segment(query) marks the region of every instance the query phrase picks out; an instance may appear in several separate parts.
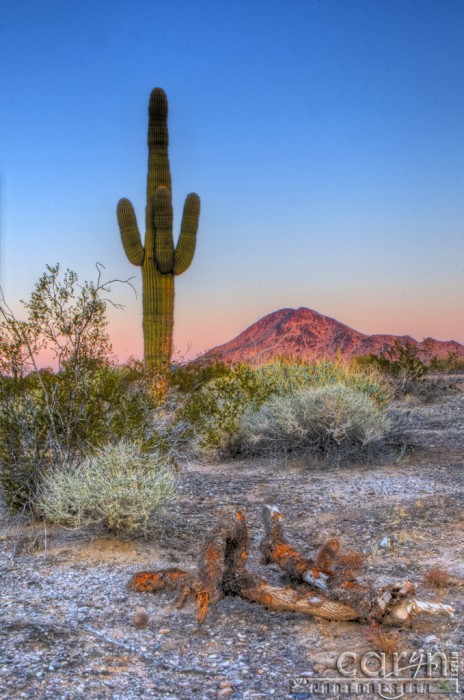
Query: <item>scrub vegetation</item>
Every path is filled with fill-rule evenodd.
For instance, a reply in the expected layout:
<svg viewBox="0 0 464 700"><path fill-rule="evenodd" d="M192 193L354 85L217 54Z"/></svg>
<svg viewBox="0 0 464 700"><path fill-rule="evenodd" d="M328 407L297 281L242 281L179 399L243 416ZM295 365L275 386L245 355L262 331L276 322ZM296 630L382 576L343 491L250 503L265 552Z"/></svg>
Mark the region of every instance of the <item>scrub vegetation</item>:
<svg viewBox="0 0 464 700"><path fill-rule="evenodd" d="M69 270L62 274L59 265L46 267L27 302L23 302L25 319L19 321L3 299L0 310L0 484L9 512L26 512L69 527L96 526L120 534L147 534L175 494L177 466L189 458L212 461L235 457L295 455L325 464L363 462L372 463L386 448L390 450L398 435L398 421L390 407L400 382L423 382L426 371L410 347L396 348L390 357L366 358L344 365L340 362L309 362L278 359L256 367L245 363L233 365L211 358L170 366L165 397L152 395L152 369L135 359L120 367L112 357L105 312L111 296L111 282L102 282L100 266L97 281L80 284L76 274ZM43 352L55 362L55 369L43 368Z"/></svg>

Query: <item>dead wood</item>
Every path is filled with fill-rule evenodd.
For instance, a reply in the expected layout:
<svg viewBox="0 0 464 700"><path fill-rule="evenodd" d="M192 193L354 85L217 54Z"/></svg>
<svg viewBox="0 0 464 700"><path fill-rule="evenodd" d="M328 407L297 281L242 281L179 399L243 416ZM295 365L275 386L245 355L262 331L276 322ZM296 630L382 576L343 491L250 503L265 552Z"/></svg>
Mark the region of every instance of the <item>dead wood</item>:
<svg viewBox="0 0 464 700"><path fill-rule="evenodd" d="M260 544L260 550L262 555L261 564L275 563L287 573L291 579L308 583L322 589L326 589L329 574L318 568L312 559L301 555L295 548L290 545L284 536L282 523L283 517L279 510L272 506L266 506L263 510L263 518L265 534Z"/></svg>
<svg viewBox="0 0 464 700"><path fill-rule="evenodd" d="M426 612L431 614L444 613L452 615L453 609L448 605L422 602L415 599L415 585L410 581L388 585L376 590L370 585L351 580L340 581L340 571L348 571L351 578L363 558L356 552L342 553L339 541L324 547L317 557L318 562L325 565L325 571L321 571L311 559L300 554L284 537L281 513L274 507L266 506L263 514L265 534L260 546L264 563L276 563L291 579L324 589L325 593L295 590L292 586L283 587L273 586L247 569L249 537L244 513L238 510L225 517L211 533L202 549L196 572L192 573L176 568L167 569L156 572L141 572L134 575L130 582L130 590L155 592L163 590L176 591L176 604L181 607L190 595L195 599L198 625L203 622L211 605L228 595L238 596L277 611L297 612L334 620L352 620L375 621L381 624L402 624L412 619L415 615Z"/></svg>
<svg viewBox="0 0 464 700"><path fill-rule="evenodd" d="M266 564L275 563L287 573L292 580L304 582L322 589L327 589L329 585L345 585L350 582L354 582L364 562L364 557L356 550L343 551L341 540L337 538L332 538L326 541L320 548L314 561L309 557L302 556L285 538L283 528L283 514L274 506L265 506L262 513L265 530L265 534L260 544L260 548L262 555L261 563Z"/></svg>
<svg viewBox="0 0 464 700"><path fill-rule="evenodd" d="M176 595L174 603L178 608L182 607L191 592L192 586L191 575L187 572L177 568L170 568L155 572L145 571L137 573L133 576L129 583L129 588L134 591L153 592L158 592L163 590L174 591Z"/></svg>

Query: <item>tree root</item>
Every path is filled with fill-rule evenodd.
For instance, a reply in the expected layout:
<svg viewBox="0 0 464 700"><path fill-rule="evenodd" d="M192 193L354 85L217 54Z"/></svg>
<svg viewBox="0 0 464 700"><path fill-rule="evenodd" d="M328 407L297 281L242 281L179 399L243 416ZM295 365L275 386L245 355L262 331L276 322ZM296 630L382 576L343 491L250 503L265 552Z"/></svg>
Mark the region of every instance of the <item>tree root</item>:
<svg viewBox="0 0 464 700"><path fill-rule="evenodd" d="M176 593L175 604L181 608L191 595L195 600L197 623L202 624L211 605L228 595L239 596L251 602L259 603L272 610L298 612L331 620L348 620L375 621L382 624L404 624L420 613L453 615L453 608L448 605L419 601L414 597L415 587L411 581L387 585L376 591L370 585L357 583L355 576L363 561L362 555L354 551L343 553L339 539L328 540L319 551L315 561L300 554L286 539L283 532L282 515L276 507L266 506L263 512L265 534L260 546L263 563L275 563L295 582L301 582L325 591L300 591L290 586L284 587L272 586L263 579L247 570L249 536L244 513L238 510L225 517L208 537L200 555L196 573L192 573L176 568L165 569L157 572L140 572L131 577L130 590L155 592L168 589Z"/></svg>

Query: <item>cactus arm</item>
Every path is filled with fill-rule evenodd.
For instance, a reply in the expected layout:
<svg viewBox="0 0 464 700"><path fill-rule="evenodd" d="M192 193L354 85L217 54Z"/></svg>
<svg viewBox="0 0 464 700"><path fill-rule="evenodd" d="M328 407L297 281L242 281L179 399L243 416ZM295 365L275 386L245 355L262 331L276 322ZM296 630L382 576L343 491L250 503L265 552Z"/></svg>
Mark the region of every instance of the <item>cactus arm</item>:
<svg viewBox="0 0 464 700"><path fill-rule="evenodd" d="M117 216L122 242L127 257L132 264L139 266L143 264L145 252L141 242L141 239L133 206L128 199L124 198L118 201L117 210Z"/></svg>
<svg viewBox="0 0 464 700"><path fill-rule="evenodd" d="M173 217L171 195L169 190L165 187L159 187L155 193L153 204L153 224L155 231L155 257L157 266L160 272L165 274L172 272L174 259L174 250L172 232Z"/></svg>
<svg viewBox="0 0 464 700"><path fill-rule="evenodd" d="M196 245L196 241L200 212L200 199L197 194L193 193L187 196L184 207L182 219L181 230L174 257L174 266L173 271L175 275L181 274L187 270L191 263L194 255Z"/></svg>

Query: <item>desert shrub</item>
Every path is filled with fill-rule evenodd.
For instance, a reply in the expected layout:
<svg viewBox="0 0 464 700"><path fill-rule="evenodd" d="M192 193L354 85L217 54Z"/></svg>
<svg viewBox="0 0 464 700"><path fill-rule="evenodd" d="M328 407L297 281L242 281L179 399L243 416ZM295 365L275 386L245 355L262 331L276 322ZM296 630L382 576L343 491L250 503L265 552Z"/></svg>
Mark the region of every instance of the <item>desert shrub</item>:
<svg viewBox="0 0 464 700"><path fill-rule="evenodd" d="M203 453L230 454L241 451L241 441L237 438L244 413L252 414L271 398L292 396L303 390L330 386L351 388L380 406L385 405L391 397L390 385L372 370L364 372L351 370L328 362L315 363L293 362L283 359L255 367L246 364L232 365L220 364L209 369L213 376L195 384L195 388L185 396L176 414L177 425L184 427L184 435L190 444ZM203 376L197 367L193 372L193 376Z"/></svg>
<svg viewBox="0 0 464 700"><path fill-rule="evenodd" d="M414 397L423 403L431 403L442 398L447 395L459 392L459 390L457 386L443 377L432 377L428 376L418 381L409 383L406 388L408 394Z"/></svg>
<svg viewBox="0 0 464 700"><path fill-rule="evenodd" d="M217 358L200 358L191 362L185 363L176 363L171 366L169 383L170 389L185 395L197 391L208 382L216 379L220 379L231 375L234 371L231 365Z"/></svg>
<svg viewBox="0 0 464 700"><path fill-rule="evenodd" d="M379 446L388 434L392 426L384 408L380 407L368 396L360 391L340 384L311 388L305 388L289 395L274 395L258 409L248 409L241 419L237 439L241 449L256 454L263 455L303 451L307 453L321 454L341 460L361 456Z"/></svg>
<svg viewBox="0 0 464 700"><path fill-rule="evenodd" d="M387 630L377 623L371 622L370 626L366 627L364 630L364 635L374 646L376 650L385 654L391 655L400 651L401 645L401 641L400 632L397 630Z"/></svg>
<svg viewBox="0 0 464 700"><path fill-rule="evenodd" d="M140 443L122 440L114 444L109 444L81 464L66 468L61 467L50 472L43 478L36 503L36 510L51 522L74 528L99 526L113 533L131 535L147 535L155 524L157 516L162 514L164 505L175 498L176 488L172 470L168 457L159 453L145 453Z"/></svg>
<svg viewBox="0 0 464 700"><path fill-rule="evenodd" d="M251 366L244 364L232 366L224 366L225 371L218 376L208 380L185 397L176 414L176 423L184 427L184 435L194 450L200 450L203 454L229 451L238 427L240 417L249 406L259 406L271 393L270 388L261 383L258 376Z"/></svg>
<svg viewBox="0 0 464 700"><path fill-rule="evenodd" d="M423 578L424 585L434 588L443 589L448 588L450 584L450 576L449 571L443 568L438 565L434 565L434 566L426 571Z"/></svg>
<svg viewBox="0 0 464 700"><path fill-rule="evenodd" d="M152 426L154 404L141 383L128 390L125 374L113 365L110 353L111 348L106 330L106 297L110 288L101 282L79 285L76 274L68 270L61 278L59 265L48 268L36 284L29 302L23 304L27 312L27 321L18 321L3 301L0 306L0 481L7 505L11 511L32 507L40 479L55 464L76 464L100 447L125 436L129 439L150 439L155 442L159 434ZM58 372L39 369L40 352L47 349L58 361Z"/></svg>
<svg viewBox="0 0 464 700"><path fill-rule="evenodd" d="M106 365L92 366L85 369L81 366L78 379L72 369L64 368L61 373L39 377L34 373L26 377L20 382L0 376L0 478L7 504L13 511L32 504L33 496L42 475L51 465L64 462L68 464L79 463L83 457L105 444L116 441L124 436L130 439L144 439L153 444L163 440L153 427L154 406L147 392L141 386L131 392L127 392L116 371Z"/></svg>
<svg viewBox="0 0 464 700"><path fill-rule="evenodd" d="M130 356L125 364L119 365L115 368L121 382L125 387L129 387L136 382L142 383L146 381L145 369L143 361L132 356Z"/></svg>
<svg viewBox="0 0 464 700"><path fill-rule="evenodd" d="M360 392L371 398L380 405L385 405L391 400L392 396L391 384L374 368L370 367L362 368L326 361L314 362L292 361L282 358L260 366L255 369L260 385L267 388L268 394L286 395L294 393L306 388L314 388L326 386L342 385Z"/></svg>
<svg viewBox="0 0 464 700"><path fill-rule="evenodd" d="M431 371L440 372L464 372L464 358L459 356L456 352L450 352L446 358L440 359L436 357L432 358L429 367Z"/></svg>
<svg viewBox="0 0 464 700"><path fill-rule="evenodd" d="M425 363L420 360L417 347L408 341L403 344L399 340L395 340L394 345L385 352L378 355L372 354L362 357L356 358L353 364L360 368L373 368L379 372L391 377L395 383L396 393L403 394L410 393L414 393L428 371L429 367Z"/></svg>

